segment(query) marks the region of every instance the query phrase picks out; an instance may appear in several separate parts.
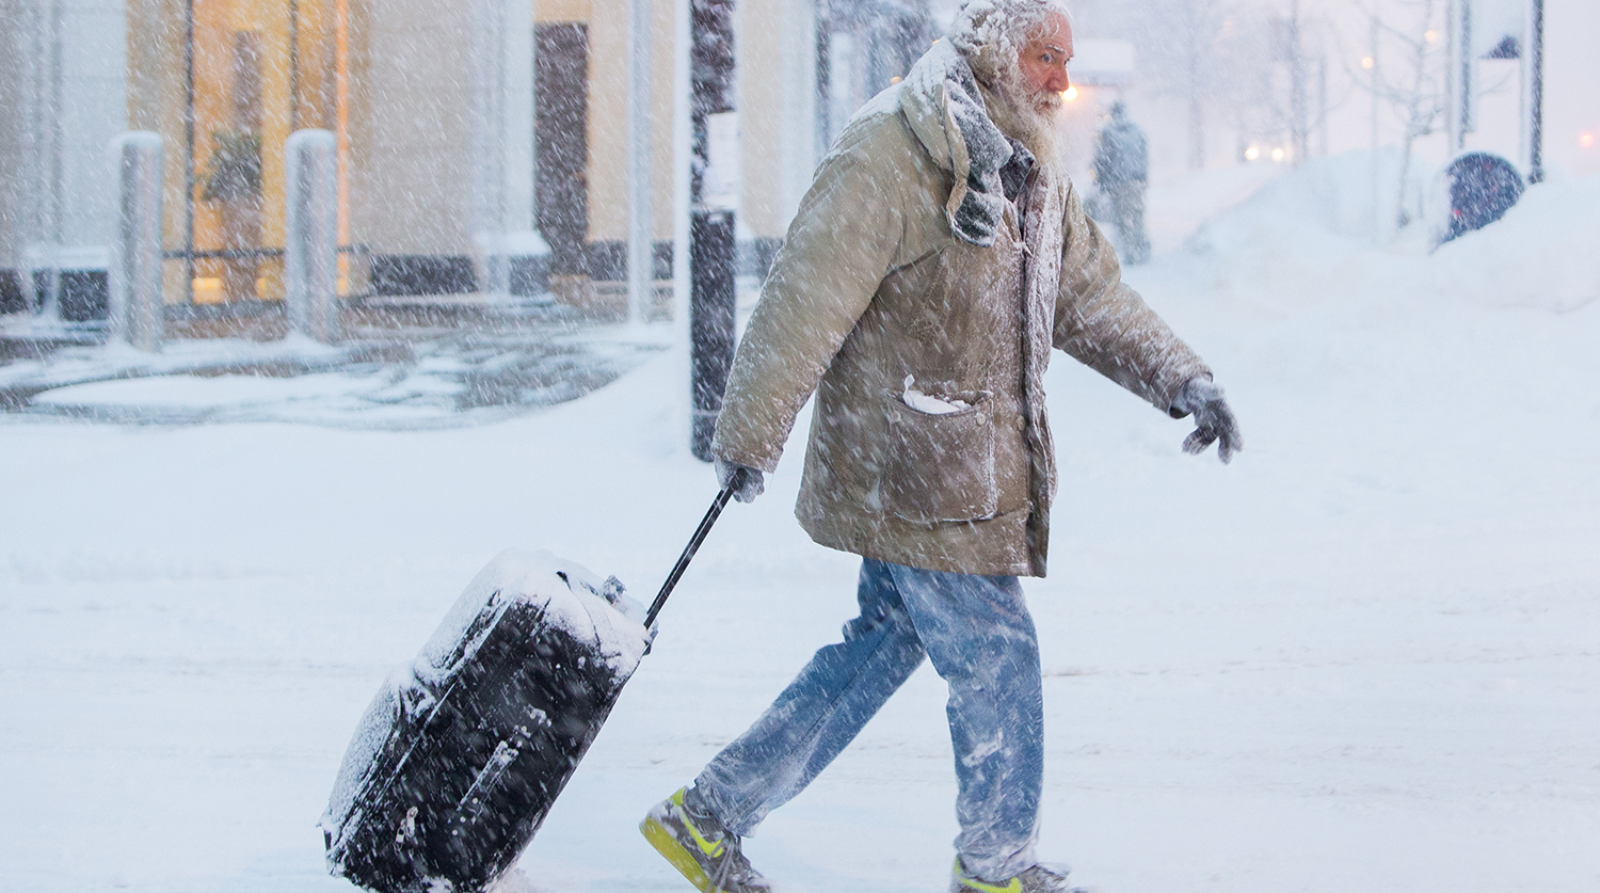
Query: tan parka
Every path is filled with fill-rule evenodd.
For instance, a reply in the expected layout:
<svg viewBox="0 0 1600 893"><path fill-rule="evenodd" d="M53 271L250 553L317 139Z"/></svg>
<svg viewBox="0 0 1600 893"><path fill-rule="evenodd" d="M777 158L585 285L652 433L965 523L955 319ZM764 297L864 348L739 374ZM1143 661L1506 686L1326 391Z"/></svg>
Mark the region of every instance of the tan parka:
<svg viewBox="0 0 1600 893"><path fill-rule="evenodd" d="M1166 411L1187 379L1209 370L1120 277L1119 263L1069 182L1038 166L989 247L981 247L952 234L952 216L967 188L968 159L943 74L955 52L942 40L900 84L876 98L851 121L823 162L788 232L736 354L712 448L727 460L772 473L797 414L814 390L816 399L796 517L818 544L924 570L1044 576L1056 466L1042 383L1052 344ZM943 400L953 411L930 413L911 406L908 389Z"/></svg>

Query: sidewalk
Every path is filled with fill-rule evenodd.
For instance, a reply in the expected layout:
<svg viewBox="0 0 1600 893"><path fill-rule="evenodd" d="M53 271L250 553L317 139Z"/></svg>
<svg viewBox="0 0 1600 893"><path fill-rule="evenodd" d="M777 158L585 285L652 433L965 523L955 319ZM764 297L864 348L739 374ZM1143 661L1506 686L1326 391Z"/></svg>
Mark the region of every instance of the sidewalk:
<svg viewBox="0 0 1600 893"><path fill-rule="evenodd" d="M445 428L481 424L579 397L614 380L670 343L670 325L631 327L598 323L557 304L393 303L346 308L343 315L344 340L331 346L289 333L282 313L269 311L256 316L168 320L164 349L156 355L105 342L103 329L90 326L52 326L27 317L0 318L0 421L59 419L126 424L182 425L224 421L284 421L353 428Z"/></svg>

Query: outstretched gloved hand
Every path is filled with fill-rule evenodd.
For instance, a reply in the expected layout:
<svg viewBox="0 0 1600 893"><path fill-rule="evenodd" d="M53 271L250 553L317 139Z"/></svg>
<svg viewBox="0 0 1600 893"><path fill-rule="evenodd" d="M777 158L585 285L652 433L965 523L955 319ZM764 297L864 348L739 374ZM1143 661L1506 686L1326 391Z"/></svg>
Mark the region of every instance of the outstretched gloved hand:
<svg viewBox="0 0 1600 893"><path fill-rule="evenodd" d="M1190 454L1201 454L1214 442L1218 442L1218 457L1224 463L1230 462L1233 454L1242 450L1242 437L1235 416L1226 402L1223 391L1207 376L1196 376L1185 383L1174 400L1172 410L1181 417L1193 413L1197 428L1184 440L1183 449Z"/></svg>
<svg viewBox="0 0 1600 893"><path fill-rule="evenodd" d="M719 483L722 489L734 489L733 498L742 503L749 503L764 492L764 475L760 470L724 460L720 457L714 457L714 465Z"/></svg>

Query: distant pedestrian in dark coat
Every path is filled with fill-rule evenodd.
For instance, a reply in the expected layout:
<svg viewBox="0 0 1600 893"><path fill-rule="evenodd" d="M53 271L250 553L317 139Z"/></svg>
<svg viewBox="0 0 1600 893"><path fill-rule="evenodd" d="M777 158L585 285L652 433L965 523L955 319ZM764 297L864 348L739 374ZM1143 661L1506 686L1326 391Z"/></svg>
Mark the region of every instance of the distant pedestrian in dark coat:
<svg viewBox="0 0 1600 893"><path fill-rule="evenodd" d="M1119 100L1111 107L1111 121L1101 131L1094 161L1094 171L1097 183L1109 200L1120 247L1126 263L1138 264L1149 260L1150 247L1144 224L1145 195L1148 178L1148 155L1146 139L1142 130L1127 117L1125 105Z"/></svg>

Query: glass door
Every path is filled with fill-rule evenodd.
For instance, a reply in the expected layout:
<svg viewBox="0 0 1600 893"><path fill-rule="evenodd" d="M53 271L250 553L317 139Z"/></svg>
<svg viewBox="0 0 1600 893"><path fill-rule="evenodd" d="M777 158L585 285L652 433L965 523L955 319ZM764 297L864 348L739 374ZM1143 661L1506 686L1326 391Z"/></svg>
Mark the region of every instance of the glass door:
<svg viewBox="0 0 1600 893"><path fill-rule="evenodd" d="M190 303L201 304L280 300L283 295L282 270L285 198L283 149L287 137L298 128L322 128L336 133L340 151L340 243L344 243L348 225L346 177L348 151L347 48L348 12L346 0L189 0L185 7L183 167L187 189L181 250L169 253L169 259L184 265Z"/></svg>

